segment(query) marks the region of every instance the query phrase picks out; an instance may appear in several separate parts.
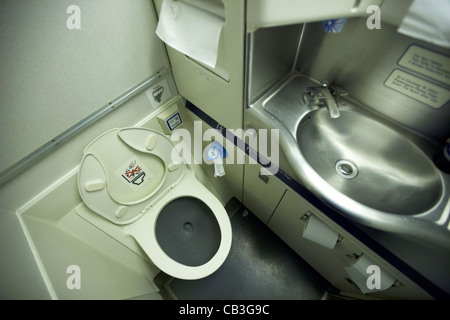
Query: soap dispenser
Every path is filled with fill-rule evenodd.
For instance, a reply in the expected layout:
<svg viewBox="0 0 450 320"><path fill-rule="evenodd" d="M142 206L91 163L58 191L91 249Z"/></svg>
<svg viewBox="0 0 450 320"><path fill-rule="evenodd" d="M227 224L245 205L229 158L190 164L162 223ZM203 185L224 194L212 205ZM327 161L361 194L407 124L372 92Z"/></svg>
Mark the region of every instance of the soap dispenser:
<svg viewBox="0 0 450 320"><path fill-rule="evenodd" d="M223 165L223 160L226 156L226 150L221 144L216 141L214 141L209 147L207 153L207 159L213 162L215 171L214 173L214 177L221 177L225 175L225 171Z"/></svg>

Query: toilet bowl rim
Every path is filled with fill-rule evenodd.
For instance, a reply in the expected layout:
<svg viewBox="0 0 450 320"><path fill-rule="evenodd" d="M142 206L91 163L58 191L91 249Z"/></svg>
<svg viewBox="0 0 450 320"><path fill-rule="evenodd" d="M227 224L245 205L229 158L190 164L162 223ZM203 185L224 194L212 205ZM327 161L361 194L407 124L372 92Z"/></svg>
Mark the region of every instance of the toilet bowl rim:
<svg viewBox="0 0 450 320"><path fill-rule="evenodd" d="M227 257L231 249L232 231L229 217L225 209L219 200L202 184L197 179L193 178L196 182L195 188L193 188L193 180L185 178L170 193L163 198L159 200L155 207L138 220L127 226L126 225L127 233L135 239L152 262L162 271L176 278L193 280L205 277L216 271L223 263ZM163 208L171 202L182 197L192 197L198 199L208 206L213 213L218 223L220 231L221 238L218 250L208 262L199 266L190 266L184 265L170 258L159 245L156 236L155 231L157 219ZM181 187L189 180L189 187L187 190ZM151 226L153 232L148 237L148 226ZM202 196L198 196L200 190Z"/></svg>

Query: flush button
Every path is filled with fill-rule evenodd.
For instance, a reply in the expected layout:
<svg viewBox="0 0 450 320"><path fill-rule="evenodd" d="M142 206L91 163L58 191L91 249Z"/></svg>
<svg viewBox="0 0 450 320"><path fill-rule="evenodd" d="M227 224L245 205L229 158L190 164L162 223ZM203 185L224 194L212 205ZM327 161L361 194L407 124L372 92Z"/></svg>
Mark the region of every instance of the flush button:
<svg viewBox="0 0 450 320"><path fill-rule="evenodd" d="M126 214L128 207L124 206L121 206L116 209L115 214L116 218L121 218Z"/></svg>

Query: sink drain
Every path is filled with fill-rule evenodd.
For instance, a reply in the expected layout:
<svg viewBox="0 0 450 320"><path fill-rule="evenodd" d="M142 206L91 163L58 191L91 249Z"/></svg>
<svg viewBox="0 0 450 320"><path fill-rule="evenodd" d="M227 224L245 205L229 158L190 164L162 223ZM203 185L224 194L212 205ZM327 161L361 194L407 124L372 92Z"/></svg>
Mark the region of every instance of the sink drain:
<svg viewBox="0 0 450 320"><path fill-rule="evenodd" d="M336 163L335 168L337 173L342 177L348 179L352 179L356 177L358 173L358 169L355 164L350 161L346 160L340 160Z"/></svg>

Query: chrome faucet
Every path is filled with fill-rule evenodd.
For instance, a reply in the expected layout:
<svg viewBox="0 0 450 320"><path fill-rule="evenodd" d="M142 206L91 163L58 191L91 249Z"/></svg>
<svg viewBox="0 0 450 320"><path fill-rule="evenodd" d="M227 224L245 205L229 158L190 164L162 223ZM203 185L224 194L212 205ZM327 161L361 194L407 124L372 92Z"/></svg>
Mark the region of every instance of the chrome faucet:
<svg viewBox="0 0 450 320"><path fill-rule="evenodd" d="M347 95L347 92L339 88L335 87L329 86L327 81L322 81L320 87L308 87L303 97L303 99L308 105L310 107L315 105L320 106L325 106L328 110L331 118L338 118L340 115L338 104L340 96Z"/></svg>

